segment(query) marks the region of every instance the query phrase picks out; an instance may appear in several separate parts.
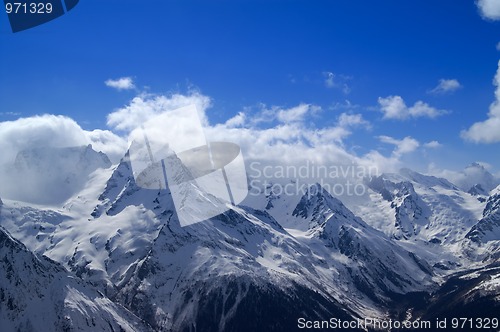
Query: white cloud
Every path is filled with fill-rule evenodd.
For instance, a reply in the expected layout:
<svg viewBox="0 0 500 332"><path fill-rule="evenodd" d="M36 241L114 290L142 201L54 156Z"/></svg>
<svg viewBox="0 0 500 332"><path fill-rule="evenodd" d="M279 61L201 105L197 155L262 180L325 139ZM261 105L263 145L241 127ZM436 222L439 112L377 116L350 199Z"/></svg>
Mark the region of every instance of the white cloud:
<svg viewBox="0 0 500 332"><path fill-rule="evenodd" d="M450 93L462 88L462 86L457 79L440 79L438 84L434 89L430 90L430 93L437 94L441 94Z"/></svg>
<svg viewBox="0 0 500 332"><path fill-rule="evenodd" d="M409 117L409 112L407 107L403 100L400 96L390 96L386 98L379 97L378 102L381 107L381 110L384 114L384 118L391 119L405 119Z"/></svg>
<svg viewBox="0 0 500 332"><path fill-rule="evenodd" d="M496 50L499 51L500 51L500 43L499 41L496 45Z"/></svg>
<svg viewBox="0 0 500 332"><path fill-rule="evenodd" d="M277 120L284 123L302 121L307 114L311 112L315 112L321 109L317 106L306 104L301 104L297 106L287 109L281 109L277 111Z"/></svg>
<svg viewBox="0 0 500 332"><path fill-rule="evenodd" d="M491 165L485 162L474 162L466 167L461 171L457 171L439 168L433 163L429 165L428 173L435 176L445 178L463 190L468 191L474 185L481 184L485 190L491 190L499 184L500 177L492 175L489 171L491 171Z"/></svg>
<svg viewBox="0 0 500 332"><path fill-rule="evenodd" d="M128 147L128 144L126 139L115 134L108 130L104 130L96 129L92 131L84 131L88 143L91 144L94 150L103 152L108 156L112 163L117 163L123 156Z"/></svg>
<svg viewBox="0 0 500 332"><path fill-rule="evenodd" d="M41 163L31 164L42 171L43 177L30 171L24 172L15 162L17 157L20 152L33 149L44 148L82 147L91 144L94 150L106 153L112 162L117 162L124 154L127 148L127 141L107 130L100 130L88 131L84 130L73 120L65 116L49 115L43 115L4 122L0 122L0 184L0 195L10 198L23 200L28 202L51 203L61 202L68 198L77 191L83 188L87 174L82 174L78 167L71 158L67 159L54 154L57 158L54 162L54 169L47 169L46 161L51 160L46 158L53 153L49 148L48 154L41 158Z"/></svg>
<svg viewBox="0 0 500 332"><path fill-rule="evenodd" d="M463 139L477 143L493 143L500 142L500 60L499 62L497 71L493 82L496 87L495 94L495 101L489 106L488 118L484 121L474 123L469 129L461 131L461 136Z"/></svg>
<svg viewBox="0 0 500 332"><path fill-rule="evenodd" d="M264 104L259 104L255 112L253 107L248 107L244 108L245 123L250 126L255 126L261 124L272 124L276 121L282 123L302 122L307 118L320 112L322 108L316 105L302 103L298 105L290 108L285 108L278 106L273 106L269 107ZM235 116L239 118L239 115Z"/></svg>
<svg viewBox="0 0 500 332"><path fill-rule="evenodd" d="M136 88L131 77L123 77L118 79L112 80L114 79L109 79L105 81L106 86L114 88L118 90L128 90Z"/></svg>
<svg viewBox="0 0 500 332"><path fill-rule="evenodd" d="M495 20L500 20L500 1L496 0L477 0L476 3L479 9L481 16L486 19Z"/></svg>
<svg viewBox="0 0 500 332"><path fill-rule="evenodd" d="M154 116L170 110L175 110L192 104L196 105L198 111L203 122L207 122L205 115L205 110L211 106L211 99L197 92L193 92L188 95L174 94L170 96L158 95L143 95L133 98L128 105L111 113L107 117L107 124L114 129L124 131L130 131L138 127L138 126Z"/></svg>
<svg viewBox="0 0 500 332"><path fill-rule="evenodd" d="M285 123L269 128L253 126L241 128L229 128L224 124L220 124L206 128L207 137L215 141L227 141L234 142L240 145L247 161L263 161L264 163L284 165L301 165L307 162L311 162L320 165L350 165L354 163L368 167L375 167L382 171L393 171L399 163L398 157L392 156L388 158L375 151L371 151L361 157L345 150L343 140L351 134L350 127L367 125L360 117L355 117L344 117L335 125L322 128L311 127L302 122ZM251 119L248 123L252 123Z"/></svg>
<svg viewBox="0 0 500 332"><path fill-rule="evenodd" d="M0 158L0 165L4 165L13 162L18 152L24 150L31 148L48 147L64 147L81 146L92 144L94 150L103 152L107 154L114 163L122 157L126 150L127 146L126 140L107 130L100 130L88 131L84 130L72 119L64 116L50 115L43 115L26 118L22 118L12 121L0 122Z"/></svg>
<svg viewBox="0 0 500 332"><path fill-rule="evenodd" d="M421 101L417 101L413 106L409 107L405 104L404 100L399 96L390 96L385 98L379 97L378 100L380 107L381 112L384 114L384 119L391 119L404 120L410 118L416 118L421 117L434 118L444 114L449 113L444 110L440 110L430 106L426 103Z"/></svg>
<svg viewBox="0 0 500 332"><path fill-rule="evenodd" d="M428 104L421 101L417 101L414 105L408 109L409 115L416 118L419 117L423 117L434 118L440 115L445 114L448 112L444 110L439 110L435 108L428 105Z"/></svg>
<svg viewBox="0 0 500 332"><path fill-rule="evenodd" d="M433 141L428 142L424 144L424 147L428 148L432 148L433 149L442 147L443 145L437 141L433 140Z"/></svg>
<svg viewBox="0 0 500 332"><path fill-rule="evenodd" d="M387 136L382 135L378 137L381 142L388 144L394 145L395 147L393 154L395 156L400 156L404 154L410 153L416 150L420 145L420 143L416 140L408 136L400 140Z"/></svg>
<svg viewBox="0 0 500 332"><path fill-rule="evenodd" d="M44 115L27 118L23 118L13 121L0 122L0 151L3 151L0 155L0 164L13 162L18 152L30 148L34 148L47 146L52 147L61 147L85 145L88 143L85 133L77 123L73 120L64 116L48 115Z"/></svg>
<svg viewBox="0 0 500 332"><path fill-rule="evenodd" d="M367 128L367 129L371 128L371 126L369 122L363 118L361 114L352 114L342 113L339 117L338 122L339 126L346 128L351 127L358 127L358 126Z"/></svg>
<svg viewBox="0 0 500 332"><path fill-rule="evenodd" d="M241 112L240 111L237 115L229 119L225 122L225 124L228 128L239 127L244 125L245 123L246 117L245 113Z"/></svg>
<svg viewBox="0 0 500 332"><path fill-rule="evenodd" d="M477 143L495 143L500 142L500 117L492 117L482 122L478 122L473 124L470 128L461 132L461 137L466 140L471 141Z"/></svg>
<svg viewBox="0 0 500 332"><path fill-rule="evenodd" d="M273 106L269 108L262 107L262 111L254 115L244 110L224 123L212 125L208 122L206 114L212 100L207 96L194 92L186 95L176 94L167 96L161 95L141 95L134 98L124 107L108 115L108 125L114 129L124 131L125 136L143 122L163 113L191 104L197 105L207 139L214 141L227 141L240 144L246 162L261 161L265 164L300 166L310 162L320 165L358 165L377 168L381 171L391 171L400 166L399 156L410 149L411 142L406 139L399 143L398 152L387 158L376 151L370 151L362 156L346 150L344 139L349 136L354 128L369 128L370 124L359 114L341 113L335 124L318 128L312 124L308 116L319 111L319 106L302 104L286 109ZM18 151L31 147L44 146L62 147L92 144L95 150L104 151L114 162L123 155L128 145L123 138L108 130L85 131L73 120L64 116L46 115L43 116L0 123L0 161L12 162ZM263 113L271 119L267 126L261 126L259 121L255 121L254 117L261 118ZM189 137L179 137L179 140L189 140Z"/></svg>

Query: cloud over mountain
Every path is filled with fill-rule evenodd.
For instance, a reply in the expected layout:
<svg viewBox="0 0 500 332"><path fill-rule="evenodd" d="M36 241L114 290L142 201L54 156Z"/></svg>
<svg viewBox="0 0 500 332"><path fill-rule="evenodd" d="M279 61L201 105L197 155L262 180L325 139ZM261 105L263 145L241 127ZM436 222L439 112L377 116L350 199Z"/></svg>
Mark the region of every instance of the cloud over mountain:
<svg viewBox="0 0 500 332"><path fill-rule="evenodd" d="M474 123L469 129L461 131L461 136L463 139L477 143L493 143L500 142L500 61L498 62L499 66L494 79L493 83L496 87L495 94L495 101L489 106L488 119Z"/></svg>

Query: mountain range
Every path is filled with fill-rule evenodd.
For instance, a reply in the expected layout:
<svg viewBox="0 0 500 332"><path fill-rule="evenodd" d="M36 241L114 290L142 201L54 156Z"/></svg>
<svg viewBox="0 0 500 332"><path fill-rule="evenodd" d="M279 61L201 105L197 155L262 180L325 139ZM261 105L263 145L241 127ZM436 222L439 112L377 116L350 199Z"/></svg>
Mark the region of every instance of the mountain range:
<svg viewBox="0 0 500 332"><path fill-rule="evenodd" d="M311 183L302 194L294 196L271 194L252 197L237 207L200 192L196 209L225 204L228 211L202 222L183 227L179 223L169 189L144 189L137 185L127 154L118 165L112 165L105 155L87 147L24 150L18 155L12 173L22 177L45 179L36 186L48 186L45 195L30 194L28 188L0 201L0 326L2 331L69 331L78 330L101 331L297 331L299 318L309 321L380 319L431 320L464 316L497 318L500 309L500 182L480 164L474 163L467 167L465 180L458 183L406 169L365 179L366 193L361 204L335 197L318 183ZM62 188L55 200L50 197L57 188Z"/></svg>

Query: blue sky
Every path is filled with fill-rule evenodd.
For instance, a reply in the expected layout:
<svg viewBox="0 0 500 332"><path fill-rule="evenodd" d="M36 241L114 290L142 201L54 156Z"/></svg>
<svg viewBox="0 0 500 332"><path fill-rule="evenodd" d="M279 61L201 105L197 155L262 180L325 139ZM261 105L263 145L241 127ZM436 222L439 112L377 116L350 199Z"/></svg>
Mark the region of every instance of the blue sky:
<svg viewBox="0 0 500 332"><path fill-rule="evenodd" d="M397 156L409 164L424 170L431 162L441 168L458 169L475 160L491 163L495 172L500 170L499 140L472 142L461 136L460 132L488 118L489 106L495 99L493 79L498 68L499 52L496 47L500 39L500 24L495 12L480 12L477 2L464 0L380 1L191 1L85 0L64 16L36 28L12 34L6 15L0 15L0 122L47 113L65 115L77 121L85 130L110 129L106 123L108 114L129 104L133 97L145 91L158 94L186 93L194 89L211 98L213 106L206 112L211 123L222 123L243 111L252 114L261 112L263 107L292 108L302 103L317 105L322 109L305 119L305 127L319 129L337 124L341 114L361 115L364 122L342 141L344 149L362 155L374 149L387 156L395 153L395 146L407 136L419 143L419 150ZM414 114L392 117L381 111L380 100L399 95L409 108L420 101L439 113L433 115L414 109ZM137 89L117 91L106 86L105 80L130 77ZM433 91L442 79L460 86L441 93ZM437 141L441 146L425 148L425 143Z"/></svg>

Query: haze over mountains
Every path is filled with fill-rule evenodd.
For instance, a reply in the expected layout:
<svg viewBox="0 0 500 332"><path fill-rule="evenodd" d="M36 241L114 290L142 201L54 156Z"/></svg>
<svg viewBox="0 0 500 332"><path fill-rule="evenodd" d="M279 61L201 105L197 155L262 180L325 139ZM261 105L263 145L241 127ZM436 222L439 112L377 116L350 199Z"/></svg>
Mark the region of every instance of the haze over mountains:
<svg viewBox="0 0 500 332"><path fill-rule="evenodd" d="M263 191L261 195L251 196L238 207L228 205L229 211L203 222L184 227L179 224L169 190L144 189L137 186L127 156L114 166L104 154L86 147L25 150L18 154L15 171L21 180L14 196L3 196L0 205L0 261L3 266L0 275L0 327L4 330L43 331L41 319L55 330L219 331L296 330L299 316L311 320L327 320L334 317L344 320L369 317L382 319L451 317L454 312L484 313L481 308L489 307L488 316L500 310L500 182L480 164L475 163L465 168L463 180L459 182L421 174L408 169L363 179L366 192L355 200L333 195L318 183L310 183L305 191L291 195ZM30 188L23 179L39 178L32 186L47 186L46 196L30 196ZM199 197L201 206L216 204L209 195ZM52 191L61 187L60 196L53 200Z"/></svg>

